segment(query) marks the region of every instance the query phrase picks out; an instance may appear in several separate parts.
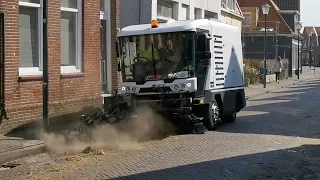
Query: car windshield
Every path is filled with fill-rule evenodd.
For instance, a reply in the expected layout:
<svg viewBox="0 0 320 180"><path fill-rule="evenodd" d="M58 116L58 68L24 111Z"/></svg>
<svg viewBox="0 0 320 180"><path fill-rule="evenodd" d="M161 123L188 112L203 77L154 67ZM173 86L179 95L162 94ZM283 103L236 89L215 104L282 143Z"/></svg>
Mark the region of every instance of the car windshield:
<svg viewBox="0 0 320 180"><path fill-rule="evenodd" d="M165 33L123 37L119 38L123 48L123 63L122 69L124 81L143 81L167 79L186 78L192 77L195 63L195 32L175 32L173 33Z"/></svg>

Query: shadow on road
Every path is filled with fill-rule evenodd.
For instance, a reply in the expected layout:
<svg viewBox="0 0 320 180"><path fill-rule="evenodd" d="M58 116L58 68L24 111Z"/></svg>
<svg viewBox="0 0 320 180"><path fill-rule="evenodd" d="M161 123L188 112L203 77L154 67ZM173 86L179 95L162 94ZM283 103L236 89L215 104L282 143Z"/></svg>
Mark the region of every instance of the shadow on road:
<svg viewBox="0 0 320 180"><path fill-rule="evenodd" d="M178 179L209 179L207 180L217 179L221 180L226 179L250 180L273 179L279 179L316 180L320 179L320 145L304 145L296 148L278 150L256 154L246 155L210 161L187 165L164 169L115 178L114 180L131 179L165 180ZM167 166L170 166L169 161ZM151 163L150 166L154 166Z"/></svg>
<svg viewBox="0 0 320 180"><path fill-rule="evenodd" d="M320 105L320 81L316 82L310 82L308 86L304 83L299 84L291 88L285 88L260 97L251 99L247 101L247 107L242 110L238 115L239 116L237 120L234 124L225 124L216 131L234 133L259 134L264 134L301 137L312 138L320 138L320 117L319 111ZM261 112L255 115L255 112Z"/></svg>

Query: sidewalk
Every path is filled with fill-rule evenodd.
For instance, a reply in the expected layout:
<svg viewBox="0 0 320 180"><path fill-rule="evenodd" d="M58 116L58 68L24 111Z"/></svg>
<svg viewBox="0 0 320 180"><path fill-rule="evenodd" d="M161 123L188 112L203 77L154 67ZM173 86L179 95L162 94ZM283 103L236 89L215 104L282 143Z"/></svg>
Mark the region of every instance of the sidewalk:
<svg viewBox="0 0 320 180"><path fill-rule="evenodd" d="M45 147L43 142L36 140L26 140L22 138L10 137L4 136L0 136L0 166L5 163L13 160L29 156L30 155L37 154L41 153L45 151Z"/></svg>
<svg viewBox="0 0 320 180"><path fill-rule="evenodd" d="M276 90L293 85L296 83L300 82L305 81L319 77L320 77L320 67L316 67L314 71L314 67L308 68L310 67L303 67L302 72L302 74L300 74L300 79L298 80L296 75L294 73L293 77L291 77L287 79L281 80L279 84L273 83L268 83L266 86L266 88L263 88L263 84L255 85L249 85L249 87L245 88L246 99L247 98L248 99L263 95Z"/></svg>

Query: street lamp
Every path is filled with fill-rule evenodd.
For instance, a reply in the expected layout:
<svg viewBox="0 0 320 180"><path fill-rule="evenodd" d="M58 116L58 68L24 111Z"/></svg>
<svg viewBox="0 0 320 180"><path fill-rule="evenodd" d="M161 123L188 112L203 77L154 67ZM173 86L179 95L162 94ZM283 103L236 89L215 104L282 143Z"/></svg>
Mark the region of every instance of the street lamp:
<svg viewBox="0 0 320 180"><path fill-rule="evenodd" d="M266 32L267 24L266 22L267 16L269 12L270 5L266 4L261 6L262 10L262 11L265 16L265 28L264 43L264 88L266 88L266 49L267 47L266 46L267 42L266 39L267 41L266 37L267 39Z"/></svg>
<svg viewBox="0 0 320 180"><path fill-rule="evenodd" d="M297 79L299 79L300 71L300 31L302 27L302 23L299 21L297 22L296 23L296 27L298 31L298 63L297 67L298 65Z"/></svg>

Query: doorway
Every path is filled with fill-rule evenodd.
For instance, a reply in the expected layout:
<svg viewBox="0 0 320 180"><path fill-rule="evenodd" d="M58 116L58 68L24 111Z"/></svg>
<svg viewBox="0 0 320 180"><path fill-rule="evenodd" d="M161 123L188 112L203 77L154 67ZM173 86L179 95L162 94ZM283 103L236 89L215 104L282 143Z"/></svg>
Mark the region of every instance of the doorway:
<svg viewBox="0 0 320 180"><path fill-rule="evenodd" d="M101 18L100 31L100 51L101 71L100 75L101 77L101 93L104 94L108 93L108 89L107 72L107 36L107 31L106 20L102 19Z"/></svg>

